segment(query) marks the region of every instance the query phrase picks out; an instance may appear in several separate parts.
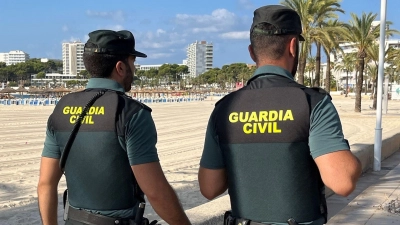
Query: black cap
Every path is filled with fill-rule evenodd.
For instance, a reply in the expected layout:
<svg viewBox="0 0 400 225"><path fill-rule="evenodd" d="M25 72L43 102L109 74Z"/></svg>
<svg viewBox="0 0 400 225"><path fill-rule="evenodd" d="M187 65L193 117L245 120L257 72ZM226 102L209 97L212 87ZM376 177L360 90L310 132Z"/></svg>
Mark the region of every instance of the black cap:
<svg viewBox="0 0 400 225"><path fill-rule="evenodd" d="M105 30L97 30L89 33L89 39L86 43L91 43L96 45L96 48L88 47L87 48L85 44L84 52L91 52L109 54L115 55L119 54L123 54L146 58L148 56L141 52L135 51L135 40L133 35L130 31L124 30L119 31Z"/></svg>
<svg viewBox="0 0 400 225"><path fill-rule="evenodd" d="M255 26L261 23L268 23L276 27L276 29L266 31L262 30L255 30L258 32L264 33L267 35L274 35L295 34L299 34L299 41L304 41L304 37L301 36L302 31L302 27L300 18L297 12L285 6L279 5L267 5L269 6L264 6L257 9L254 12L253 22L249 33L253 32Z"/></svg>

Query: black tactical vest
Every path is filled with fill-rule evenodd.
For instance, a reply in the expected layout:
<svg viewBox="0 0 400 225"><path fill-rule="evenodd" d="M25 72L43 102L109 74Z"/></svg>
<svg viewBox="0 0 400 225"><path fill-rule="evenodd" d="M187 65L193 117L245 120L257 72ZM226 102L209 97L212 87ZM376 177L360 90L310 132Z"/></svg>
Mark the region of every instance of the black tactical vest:
<svg viewBox="0 0 400 225"><path fill-rule="evenodd" d="M326 92L310 89L282 76L269 75L262 77L256 76L243 88L226 96L217 104L212 117L219 143L223 153L228 176L229 188L233 216L261 222L280 222L285 223L289 218L293 218L298 222L307 222L320 219L326 211L324 188L318 169L310 153L308 142L310 123L310 113L314 106L326 96Z"/></svg>
<svg viewBox="0 0 400 225"><path fill-rule="evenodd" d="M80 208L96 210L116 210L134 207L137 201L134 196L136 182L128 160L127 153L122 147L119 138L124 138L125 132L125 125L129 122L133 115L143 108L150 111L151 109L127 96L120 92L116 92L111 90L104 90L107 92L95 102L90 108L82 122L80 129L71 148L65 168L65 172L68 190L69 202L72 206ZM81 113L87 102L102 89L87 89L81 92L72 93L63 97L56 106L54 112L49 118L48 125L49 129L53 131L62 152L76 120Z"/></svg>

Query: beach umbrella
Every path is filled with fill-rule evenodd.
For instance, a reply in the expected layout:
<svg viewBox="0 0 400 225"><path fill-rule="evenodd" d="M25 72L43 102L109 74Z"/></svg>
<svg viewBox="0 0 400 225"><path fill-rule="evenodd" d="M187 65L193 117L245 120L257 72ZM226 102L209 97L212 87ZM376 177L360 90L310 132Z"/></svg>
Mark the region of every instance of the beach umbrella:
<svg viewBox="0 0 400 225"><path fill-rule="evenodd" d="M15 90L15 91L20 93L21 94L24 92L28 92L28 90L22 86L19 86L18 89Z"/></svg>
<svg viewBox="0 0 400 225"><path fill-rule="evenodd" d="M14 93L17 91L15 89L8 87L5 88L1 90L0 89L0 93L4 93L8 95L8 98L12 97L10 95L10 93Z"/></svg>
<svg viewBox="0 0 400 225"><path fill-rule="evenodd" d="M85 88L75 88L69 91L73 92L77 92L85 90Z"/></svg>
<svg viewBox="0 0 400 225"><path fill-rule="evenodd" d="M71 90L64 87L58 87L54 89L54 91L60 93L71 92Z"/></svg>
<svg viewBox="0 0 400 225"><path fill-rule="evenodd" d="M28 90L22 86L19 86L18 89L14 90L19 93L20 98L23 98L23 93L27 92Z"/></svg>
<svg viewBox="0 0 400 225"><path fill-rule="evenodd" d="M64 87L58 87L53 90L55 91L53 92L58 93L58 97L61 97L65 94L63 93L70 92L72 91Z"/></svg>
<svg viewBox="0 0 400 225"><path fill-rule="evenodd" d="M0 89L0 93L9 93L7 94L12 93L16 93L16 90L12 88L8 87L5 88L1 90Z"/></svg>
<svg viewBox="0 0 400 225"><path fill-rule="evenodd" d="M39 94L43 93L43 91L44 90L33 87L30 87L28 91L28 93L36 95Z"/></svg>

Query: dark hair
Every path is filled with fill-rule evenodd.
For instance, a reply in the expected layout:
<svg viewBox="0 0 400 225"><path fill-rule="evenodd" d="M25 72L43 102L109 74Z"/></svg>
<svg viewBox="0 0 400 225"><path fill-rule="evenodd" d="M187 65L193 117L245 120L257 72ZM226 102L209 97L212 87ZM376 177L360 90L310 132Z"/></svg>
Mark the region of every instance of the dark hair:
<svg viewBox="0 0 400 225"><path fill-rule="evenodd" d="M267 23L261 23L256 25L250 35L250 41L255 55L257 59L261 57L270 58L268 59L276 60L282 57L284 53L287 44L294 35L270 35L257 31L257 29L266 31L270 30L277 29L276 27L271 24Z"/></svg>
<svg viewBox="0 0 400 225"><path fill-rule="evenodd" d="M118 61L122 61L127 64L127 59L130 55L120 55L102 54L91 52L84 52L83 55L83 61L86 69L91 76L91 77L96 78L106 78L110 77L113 70ZM86 43L85 47L93 48L97 48L97 45L96 45L92 43Z"/></svg>

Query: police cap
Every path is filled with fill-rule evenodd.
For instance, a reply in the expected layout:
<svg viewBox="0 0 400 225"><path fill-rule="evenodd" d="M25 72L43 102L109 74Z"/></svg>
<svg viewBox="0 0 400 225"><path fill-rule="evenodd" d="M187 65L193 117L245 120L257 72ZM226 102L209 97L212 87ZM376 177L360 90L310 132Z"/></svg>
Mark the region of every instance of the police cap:
<svg viewBox="0 0 400 225"><path fill-rule="evenodd" d="M146 58L148 56L141 52L135 50L135 39L133 35L130 31L124 30L119 31L105 30L97 30L89 33L89 39L86 44L91 43L97 47L88 47L87 48L85 44L84 52L89 52L117 55L133 55L133 56Z"/></svg>
<svg viewBox="0 0 400 225"><path fill-rule="evenodd" d="M277 35L294 34L299 35L299 40L303 42L305 37L301 36L302 31L302 27L300 18L297 12L285 6L279 5L267 5L269 6L264 6L257 9L254 12L253 22L249 33L256 32L262 33L268 35ZM276 29L268 30L254 29L255 26L262 23L268 23L274 26Z"/></svg>

